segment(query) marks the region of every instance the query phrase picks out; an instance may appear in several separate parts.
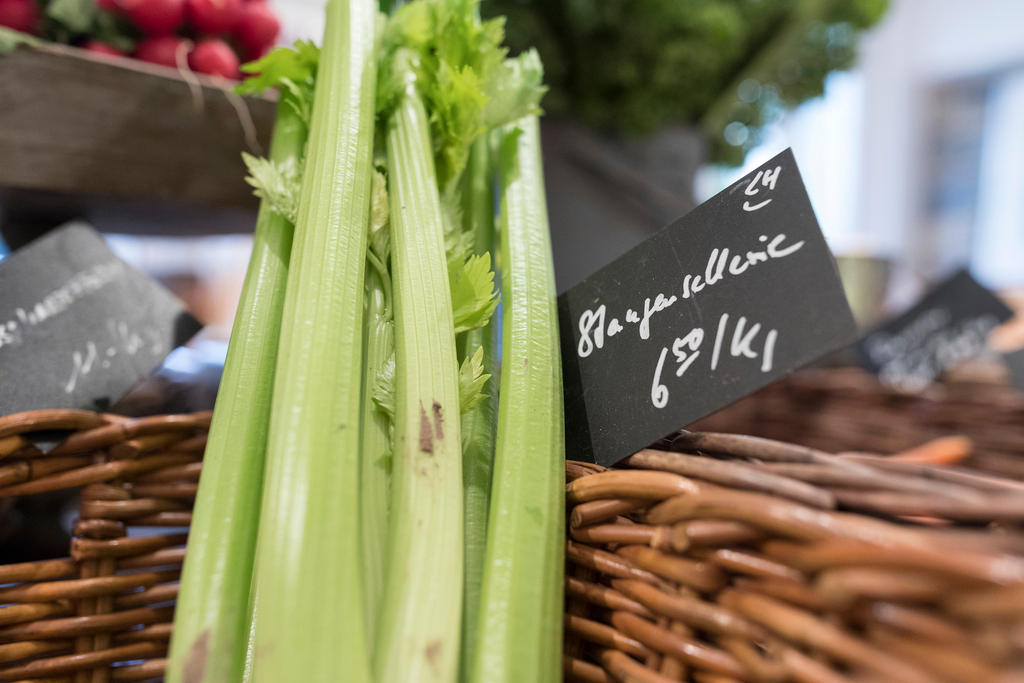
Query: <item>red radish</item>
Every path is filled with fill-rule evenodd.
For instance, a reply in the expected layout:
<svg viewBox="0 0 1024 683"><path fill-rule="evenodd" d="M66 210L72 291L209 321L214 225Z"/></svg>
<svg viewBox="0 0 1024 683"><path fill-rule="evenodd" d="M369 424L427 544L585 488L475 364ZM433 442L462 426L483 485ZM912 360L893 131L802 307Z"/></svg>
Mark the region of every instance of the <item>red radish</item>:
<svg viewBox="0 0 1024 683"><path fill-rule="evenodd" d="M163 35L172 33L183 23L185 14L184 0L114 0L117 6L138 28L151 35Z"/></svg>
<svg viewBox="0 0 1024 683"><path fill-rule="evenodd" d="M35 0L0 0L0 25L17 31L33 33L37 23L38 13Z"/></svg>
<svg viewBox="0 0 1024 683"><path fill-rule="evenodd" d="M258 55L274 44L280 31L280 23L275 13L271 7L263 2L251 1L244 5L240 19L235 29L235 35L251 56Z"/></svg>
<svg viewBox="0 0 1024 683"><path fill-rule="evenodd" d="M187 0L187 11L189 22L200 32L211 34L217 34L231 31L238 22L241 16L243 7L242 0Z"/></svg>
<svg viewBox="0 0 1024 683"><path fill-rule="evenodd" d="M254 52L250 51L247 51L245 56L248 61L253 61L258 60L264 57L273 49L274 45L270 44ZM258 0L250 0L253 1L260 1Z"/></svg>
<svg viewBox="0 0 1024 683"><path fill-rule="evenodd" d="M232 79L237 79L239 72L239 59L229 45L221 39L207 39L201 40L189 56L189 65L193 70L204 74L221 76Z"/></svg>
<svg viewBox="0 0 1024 683"><path fill-rule="evenodd" d="M135 56L140 60L156 64L177 68L177 54L179 49L186 53L191 49L191 41L177 36L159 36L146 39L138 44Z"/></svg>
<svg viewBox="0 0 1024 683"><path fill-rule="evenodd" d="M95 53L110 56L123 56L125 53L107 43L97 40L90 40L82 47L86 50Z"/></svg>
<svg viewBox="0 0 1024 683"><path fill-rule="evenodd" d="M95 0L96 7L102 10L109 12L119 12L116 0Z"/></svg>

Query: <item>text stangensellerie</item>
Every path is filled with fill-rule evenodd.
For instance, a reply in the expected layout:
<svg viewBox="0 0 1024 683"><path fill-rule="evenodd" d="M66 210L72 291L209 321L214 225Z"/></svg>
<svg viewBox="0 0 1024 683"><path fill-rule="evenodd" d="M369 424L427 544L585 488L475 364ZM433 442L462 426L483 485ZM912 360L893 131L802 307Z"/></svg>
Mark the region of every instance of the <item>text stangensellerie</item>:
<svg viewBox="0 0 1024 683"><path fill-rule="evenodd" d="M571 458L590 458L609 466L634 451L853 340L856 331L833 260L817 224L792 155L787 150L559 297L566 407L566 448Z"/></svg>

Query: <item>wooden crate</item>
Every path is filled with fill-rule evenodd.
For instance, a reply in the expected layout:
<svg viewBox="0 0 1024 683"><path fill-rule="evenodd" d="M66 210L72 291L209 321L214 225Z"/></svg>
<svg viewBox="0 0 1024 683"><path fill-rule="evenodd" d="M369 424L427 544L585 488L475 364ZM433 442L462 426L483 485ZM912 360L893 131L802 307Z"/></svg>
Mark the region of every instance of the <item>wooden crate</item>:
<svg viewBox="0 0 1024 683"><path fill-rule="evenodd" d="M233 83L192 74L185 80L176 70L127 59L111 59L62 45L46 45L34 48L22 48L0 58L0 187L9 219L21 213L66 211L87 218L97 211L111 215L125 209L137 215L146 213L139 207L156 207L155 213L172 212L169 223L180 225L179 233L207 232L210 226L196 227L203 217L197 210L228 212L228 223L250 230L256 202L246 181L240 152L266 150L276 111L273 99L228 96ZM251 119L251 133L247 137L243 121ZM232 223L230 212L246 214Z"/></svg>

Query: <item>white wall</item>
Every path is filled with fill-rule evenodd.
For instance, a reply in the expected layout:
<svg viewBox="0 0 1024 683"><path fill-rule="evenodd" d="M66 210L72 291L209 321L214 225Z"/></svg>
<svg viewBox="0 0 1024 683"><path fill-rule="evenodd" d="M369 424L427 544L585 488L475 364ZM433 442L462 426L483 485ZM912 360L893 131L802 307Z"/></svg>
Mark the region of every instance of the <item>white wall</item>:
<svg viewBox="0 0 1024 683"><path fill-rule="evenodd" d="M912 252L928 239L927 227L923 223L925 158L925 130L929 94L935 87L961 79L984 76L1024 67L1024 2L1012 0L891 0L890 12L880 25L863 39L859 69L864 82L862 149L856 220L860 230L874 239L884 254L897 257L906 267L896 298L909 298L927 274L914 271ZM1024 112L1018 112L1016 120L1024 122ZM970 261L970 255L963 254L963 262ZM982 186L981 201L986 201Z"/></svg>
<svg viewBox="0 0 1024 683"><path fill-rule="evenodd" d="M277 12L282 22L282 34L279 42L286 45L290 45L299 39L314 40L319 46L322 38L324 22L324 10L327 0L271 0L271 4Z"/></svg>
<svg viewBox="0 0 1024 683"><path fill-rule="evenodd" d="M698 180L697 197L704 200L787 146L792 146L818 217L830 246L837 254L866 253L890 257L895 263L890 303L894 308L913 299L930 280L954 265L969 265L981 281L998 288L1024 288L1024 0L890 0L890 10L879 25L863 36L855 70L831 75L823 98L808 102L766 131L764 141L738 170L706 169ZM977 174L977 178L957 177L957 191L969 186L977 189L976 203L936 211L934 203L945 199L927 184L936 181L936 169L929 167L939 150L928 148L931 126L944 114L953 130L971 136L971 109L932 111L939 87L997 78L984 100L984 123L978 168L953 170Z"/></svg>

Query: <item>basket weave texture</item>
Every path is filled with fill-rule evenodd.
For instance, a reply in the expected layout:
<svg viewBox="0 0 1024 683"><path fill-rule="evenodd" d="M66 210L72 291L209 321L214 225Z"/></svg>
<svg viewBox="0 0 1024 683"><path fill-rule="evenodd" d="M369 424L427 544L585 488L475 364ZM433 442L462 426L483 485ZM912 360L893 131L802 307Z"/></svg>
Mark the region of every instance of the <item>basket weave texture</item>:
<svg viewBox="0 0 1024 683"><path fill-rule="evenodd" d="M575 680L830 681L853 680L999 680L1024 671L1024 485L995 477L868 456L839 457L798 446L734 435L684 433L661 449L641 452L613 471L582 463L568 463L571 538L567 550L566 674ZM165 669L177 585L209 421L209 413L132 419L80 411L30 412L0 419L0 498L77 488L82 498L69 558L0 566L0 680L79 681L159 680ZM56 429L68 431L59 446L43 454L27 436Z"/></svg>
<svg viewBox="0 0 1024 683"><path fill-rule="evenodd" d="M570 461L568 468L569 538L568 542L565 678L583 681L898 681L903 682L1024 680L1024 484L970 471L860 454L841 457L801 446L734 434L684 432L661 450L643 450L612 470Z"/></svg>
<svg viewBox="0 0 1024 683"><path fill-rule="evenodd" d="M1008 386L985 382L962 382L932 385L922 392L905 392L884 385L873 376L855 369L807 370L778 382L693 425L691 429L751 434L801 444L834 452L858 450L879 453L895 453L934 438L952 434L961 434L972 439L973 449L964 464L972 468L1024 480L1024 394Z"/></svg>
<svg viewBox="0 0 1024 683"><path fill-rule="evenodd" d="M0 499L74 488L80 491L80 518L75 522L69 558L0 566L0 680L98 682L160 679L164 671L177 587L210 418L210 413L150 417L134 419L76 410L42 410L0 418ZM44 454L27 436L52 430L67 430L60 444Z"/></svg>

